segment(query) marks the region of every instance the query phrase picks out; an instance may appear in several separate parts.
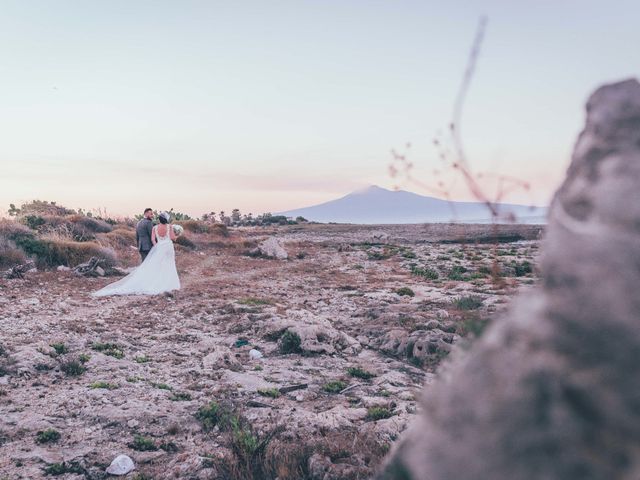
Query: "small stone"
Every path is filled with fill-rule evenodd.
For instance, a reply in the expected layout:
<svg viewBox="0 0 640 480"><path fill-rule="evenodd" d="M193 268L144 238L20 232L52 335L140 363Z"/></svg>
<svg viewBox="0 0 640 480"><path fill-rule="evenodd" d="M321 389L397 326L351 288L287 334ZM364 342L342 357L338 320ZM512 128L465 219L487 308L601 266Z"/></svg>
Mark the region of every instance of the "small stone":
<svg viewBox="0 0 640 480"><path fill-rule="evenodd" d="M106 473L113 475L119 475L117 476L125 475L135 469L135 465L132 459L126 455L118 455L111 463L107 469L106 468Z"/></svg>

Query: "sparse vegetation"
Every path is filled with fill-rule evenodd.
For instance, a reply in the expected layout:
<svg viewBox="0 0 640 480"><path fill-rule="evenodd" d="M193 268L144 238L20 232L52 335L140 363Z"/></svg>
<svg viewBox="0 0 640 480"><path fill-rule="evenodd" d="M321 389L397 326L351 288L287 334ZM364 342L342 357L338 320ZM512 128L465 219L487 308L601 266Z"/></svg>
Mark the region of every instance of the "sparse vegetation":
<svg viewBox="0 0 640 480"><path fill-rule="evenodd" d="M253 306L257 306L268 305L272 304L270 300L252 297L249 297L238 300L238 303L242 305Z"/></svg>
<svg viewBox="0 0 640 480"><path fill-rule="evenodd" d="M61 438L61 434L56 430L52 428L45 429L47 430L37 432L36 438L36 442L40 444L51 443L57 442Z"/></svg>
<svg viewBox="0 0 640 480"><path fill-rule="evenodd" d="M158 447L153 440L147 437L140 435L135 435L134 440L126 445L130 448L137 451L157 451Z"/></svg>
<svg viewBox="0 0 640 480"><path fill-rule="evenodd" d="M452 300L452 304L459 310L475 310L481 307L483 303L482 297L475 296L465 296L456 298Z"/></svg>
<svg viewBox="0 0 640 480"><path fill-rule="evenodd" d="M411 266L411 274L422 277L426 279L432 280L436 280L439 278L439 274L436 270L429 268L424 268L416 266Z"/></svg>
<svg viewBox="0 0 640 480"><path fill-rule="evenodd" d="M322 388L325 392L330 393L339 393L347 387L347 383L341 380L333 380L335 381L330 381L324 384Z"/></svg>
<svg viewBox="0 0 640 480"><path fill-rule="evenodd" d="M405 296L414 297L415 293L411 288L407 287L402 287L395 290L395 293L401 296Z"/></svg>
<svg viewBox="0 0 640 480"><path fill-rule="evenodd" d="M281 395L280 394L279 390L276 388L259 388L256 392L262 396L273 398L277 398Z"/></svg>
<svg viewBox="0 0 640 480"><path fill-rule="evenodd" d="M192 400L192 397L190 393L186 392L175 392L168 398L172 401L188 401Z"/></svg>
<svg viewBox="0 0 640 480"><path fill-rule="evenodd" d="M98 342L92 344L91 348L95 351L97 351L109 356L119 359L123 359L125 355L122 347L114 343L106 343Z"/></svg>
<svg viewBox="0 0 640 480"><path fill-rule="evenodd" d="M216 426L228 416L228 411L215 401L210 401L207 405L200 407L195 417L201 422L204 431L208 431L212 429Z"/></svg>
<svg viewBox="0 0 640 480"><path fill-rule="evenodd" d="M375 406L367 409L367 419L375 421L392 417L395 414L387 407Z"/></svg>
<svg viewBox="0 0 640 480"><path fill-rule="evenodd" d="M468 276L463 275L469 271L466 267L459 265L454 265L451 269L447 275L448 279L458 281L463 281L468 280Z"/></svg>
<svg viewBox="0 0 640 480"><path fill-rule="evenodd" d="M119 388L118 384L113 384L108 382L102 381L96 381L89 385L89 388L94 389L104 389L113 390Z"/></svg>
<svg viewBox="0 0 640 480"><path fill-rule="evenodd" d="M66 353L70 350L66 347L64 343L52 343L54 344L50 344L50 345L54 350L57 355L61 355Z"/></svg>
<svg viewBox="0 0 640 480"><path fill-rule="evenodd" d="M480 337L490 322L487 318L481 317L476 314L473 314L463 319L458 328L457 333L463 336L472 335L475 337Z"/></svg>
<svg viewBox="0 0 640 480"><path fill-rule="evenodd" d="M150 382L150 385L154 387L155 388L163 390L172 390L172 387L165 383L159 382Z"/></svg>
<svg viewBox="0 0 640 480"><path fill-rule="evenodd" d="M530 274L533 270L531 265L529 261L525 261L521 262L515 262L513 266L514 270L514 274L517 278L518 277L524 276Z"/></svg>
<svg viewBox="0 0 640 480"><path fill-rule="evenodd" d="M284 354L297 353L301 353L301 339L299 335L293 331L287 330L282 335L280 338L279 343L280 352Z"/></svg>
<svg viewBox="0 0 640 480"><path fill-rule="evenodd" d="M358 366L359 367L350 367L347 369L347 373L353 377L354 377L366 380L370 379L376 376L376 375L366 370L365 370Z"/></svg>
<svg viewBox="0 0 640 480"><path fill-rule="evenodd" d="M85 469L76 462L64 462L60 463L53 463L45 467L44 470L45 475L57 476L66 474L70 473L83 474L85 473Z"/></svg>
<svg viewBox="0 0 640 480"><path fill-rule="evenodd" d="M80 360L73 359L63 361L60 365L61 370L68 376L79 376L83 374L86 370L86 368Z"/></svg>

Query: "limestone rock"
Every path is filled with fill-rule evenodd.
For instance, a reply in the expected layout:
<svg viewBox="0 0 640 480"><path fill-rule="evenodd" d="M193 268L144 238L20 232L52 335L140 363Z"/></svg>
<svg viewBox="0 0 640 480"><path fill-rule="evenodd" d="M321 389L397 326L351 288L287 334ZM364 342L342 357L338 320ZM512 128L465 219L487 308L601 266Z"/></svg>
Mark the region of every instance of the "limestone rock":
<svg viewBox="0 0 640 480"><path fill-rule="evenodd" d="M378 478L385 479L482 480L640 479L640 378L637 374L637 355L640 350L640 172L640 82L630 80L599 88L588 101L586 127L578 139L567 177L552 202L541 268L543 285L518 301L501 321L494 322L466 356L459 358L428 391L423 410Z"/></svg>
<svg viewBox="0 0 640 480"><path fill-rule="evenodd" d="M106 470L106 472L112 475L122 476L127 474L136 468L132 459L126 455L118 455L111 463Z"/></svg>
<svg viewBox="0 0 640 480"><path fill-rule="evenodd" d="M264 241L258 246L260 253L264 256L281 260L286 260L288 257L288 253L282 246L278 240L274 237L271 237Z"/></svg>

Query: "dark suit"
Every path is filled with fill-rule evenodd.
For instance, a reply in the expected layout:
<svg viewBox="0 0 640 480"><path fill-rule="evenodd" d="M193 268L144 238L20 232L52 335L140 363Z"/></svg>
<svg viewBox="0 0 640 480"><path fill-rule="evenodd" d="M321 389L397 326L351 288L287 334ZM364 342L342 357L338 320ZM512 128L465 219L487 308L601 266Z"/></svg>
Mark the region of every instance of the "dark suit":
<svg viewBox="0 0 640 480"><path fill-rule="evenodd" d="M143 262L144 260L153 246L152 243L151 238L153 226L153 221L146 218L142 218L138 223L136 227L136 240L140 254Z"/></svg>

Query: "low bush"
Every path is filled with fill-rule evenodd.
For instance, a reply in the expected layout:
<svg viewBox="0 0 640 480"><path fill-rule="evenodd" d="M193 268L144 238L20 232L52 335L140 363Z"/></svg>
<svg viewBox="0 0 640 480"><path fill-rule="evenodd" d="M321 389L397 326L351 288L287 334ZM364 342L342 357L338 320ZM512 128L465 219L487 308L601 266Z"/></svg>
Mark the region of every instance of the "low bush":
<svg viewBox="0 0 640 480"><path fill-rule="evenodd" d="M130 246L136 246L136 235L134 231L119 227L109 232L97 236L98 241L102 244L102 242L113 248L126 248Z"/></svg>
<svg viewBox="0 0 640 480"><path fill-rule="evenodd" d="M212 229L213 225L203 221L193 220L186 220L184 221L175 222L175 223L182 226L185 231L196 233L209 233Z"/></svg>
<svg viewBox="0 0 640 480"><path fill-rule="evenodd" d="M453 305L460 310L475 310L481 307L483 303L483 299L480 297L471 295L473 296L469 296L459 297L452 300Z"/></svg>
<svg viewBox="0 0 640 480"><path fill-rule="evenodd" d="M125 356L123 348L119 345L114 343L108 343L96 342L91 345L91 348L94 350L121 360Z"/></svg>
<svg viewBox="0 0 640 480"><path fill-rule="evenodd" d="M27 258L24 252L16 247L11 245L9 241L0 238L0 270L4 270L19 265L23 264L27 262Z"/></svg>
<svg viewBox="0 0 640 480"><path fill-rule="evenodd" d="M301 353L301 339L299 335L293 331L287 330L283 334L280 338L279 342L279 346L280 352L284 354L295 353Z"/></svg>
<svg viewBox="0 0 640 480"><path fill-rule="evenodd" d="M257 390L257 393L262 396L273 398L278 398L280 395L280 391L276 388L261 388Z"/></svg>
<svg viewBox="0 0 640 480"><path fill-rule="evenodd" d="M338 393L345 389L347 387L347 383L343 381L339 380L334 380L336 381L331 381L326 383L322 388L325 392L330 393Z"/></svg>
<svg viewBox="0 0 640 480"><path fill-rule="evenodd" d="M80 360L74 359L63 361L60 365L61 370L68 376L79 376L83 374L86 370L86 368Z"/></svg>
<svg viewBox="0 0 640 480"><path fill-rule="evenodd" d="M117 262L114 250L102 247L98 244L93 242L81 242L45 239L39 239L32 235L19 235L15 241L16 245L20 248L28 255L33 257L40 268L54 267L61 265L72 267L87 261L92 257L97 257L103 259L108 266L114 266Z"/></svg>
<svg viewBox="0 0 640 480"><path fill-rule="evenodd" d="M372 378L376 376L376 375L368 371L363 369L360 367L348 367L347 372L353 377L354 377L367 380Z"/></svg>
<svg viewBox="0 0 640 480"><path fill-rule="evenodd" d="M127 444L128 447L134 450L139 451L157 451L158 447L152 439L145 437L141 435L135 435L133 441Z"/></svg>
<svg viewBox="0 0 640 480"><path fill-rule="evenodd" d="M40 444L57 442L61 437L60 433L54 429L50 428L43 431L37 432L36 438L36 442Z"/></svg>
<svg viewBox="0 0 640 480"><path fill-rule="evenodd" d="M367 419L375 421L383 419L389 418L394 415L392 411L388 408L379 406L375 406L367 409Z"/></svg>
<svg viewBox="0 0 640 480"><path fill-rule="evenodd" d="M175 243L191 250L195 250L197 246L196 245L195 243L185 236L181 235L181 236L177 237Z"/></svg>
<svg viewBox="0 0 640 480"><path fill-rule="evenodd" d="M405 296L414 297L415 293L411 288L407 287L402 287L395 290L395 293L399 295L400 296Z"/></svg>
<svg viewBox="0 0 640 480"><path fill-rule="evenodd" d="M416 266L411 267L411 274L422 277L426 279L432 280L436 280L439 278L439 274L436 270L429 268L424 268Z"/></svg>
<svg viewBox="0 0 640 480"><path fill-rule="evenodd" d="M460 265L454 265L451 269L448 274L448 278L451 280L458 281L464 281L468 279L468 277L464 275L468 270L464 267Z"/></svg>

